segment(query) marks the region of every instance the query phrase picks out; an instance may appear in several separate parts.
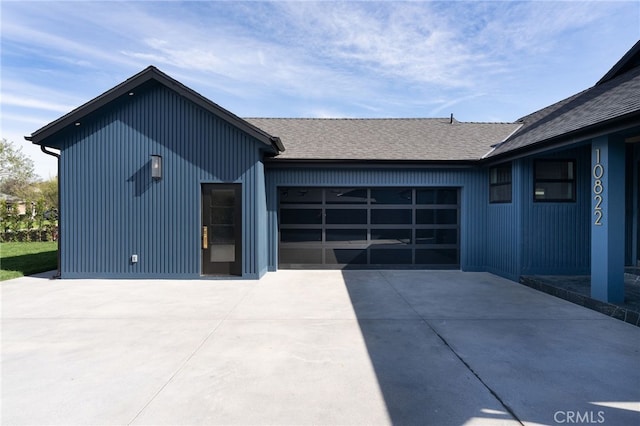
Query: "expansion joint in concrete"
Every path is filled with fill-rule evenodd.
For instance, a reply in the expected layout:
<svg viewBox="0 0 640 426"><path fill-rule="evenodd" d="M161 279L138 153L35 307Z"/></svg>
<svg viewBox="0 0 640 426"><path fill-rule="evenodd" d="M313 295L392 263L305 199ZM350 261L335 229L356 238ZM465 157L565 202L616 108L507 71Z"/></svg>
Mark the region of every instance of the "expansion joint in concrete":
<svg viewBox="0 0 640 426"><path fill-rule="evenodd" d="M412 305L393 285L381 272L383 278L396 293L413 311L422 321L443 343L456 357L477 379L503 407L520 425L524 426L524 424L518 417L514 411L480 376L455 350L448 342L419 312L414 309Z"/></svg>
<svg viewBox="0 0 640 426"><path fill-rule="evenodd" d="M444 337L440 334L423 318L423 322L434 332L443 343L460 361L477 379L490 393L504 408L520 425L524 426L524 424L518 417L514 411L481 377L450 345Z"/></svg>

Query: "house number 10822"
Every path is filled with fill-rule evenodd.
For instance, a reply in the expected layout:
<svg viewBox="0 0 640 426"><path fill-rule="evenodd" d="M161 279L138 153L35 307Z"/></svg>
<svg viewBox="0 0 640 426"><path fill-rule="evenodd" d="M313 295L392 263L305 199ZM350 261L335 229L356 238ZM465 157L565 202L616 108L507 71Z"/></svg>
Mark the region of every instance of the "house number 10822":
<svg viewBox="0 0 640 426"><path fill-rule="evenodd" d="M595 203L594 210L594 217L595 215L594 225L601 226L602 224L603 211L601 206L603 201L604 189L602 182L602 178L604 175L604 168L600 161L600 149L595 149L596 159L596 163L593 168L592 174L594 179L593 188L594 199Z"/></svg>

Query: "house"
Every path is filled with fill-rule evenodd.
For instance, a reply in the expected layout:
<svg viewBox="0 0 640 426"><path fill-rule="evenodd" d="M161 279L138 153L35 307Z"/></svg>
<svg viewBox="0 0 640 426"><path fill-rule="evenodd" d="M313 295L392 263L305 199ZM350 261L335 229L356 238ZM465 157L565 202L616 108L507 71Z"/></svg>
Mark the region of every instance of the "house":
<svg viewBox="0 0 640 426"><path fill-rule="evenodd" d="M14 207L18 215L25 215L27 210L26 202L20 198L9 194L0 193L0 201L4 201L6 203L7 207L12 206Z"/></svg>
<svg viewBox="0 0 640 426"><path fill-rule="evenodd" d="M151 66L26 138L47 151L59 149L61 277L164 278L199 278L205 276L256 278L280 268L443 268L490 272L515 280L524 274L591 274L593 297L614 302L623 299L624 266L638 263L639 220L640 104L640 41L594 86L512 123L467 123L448 118L408 119L338 119L240 118Z"/></svg>

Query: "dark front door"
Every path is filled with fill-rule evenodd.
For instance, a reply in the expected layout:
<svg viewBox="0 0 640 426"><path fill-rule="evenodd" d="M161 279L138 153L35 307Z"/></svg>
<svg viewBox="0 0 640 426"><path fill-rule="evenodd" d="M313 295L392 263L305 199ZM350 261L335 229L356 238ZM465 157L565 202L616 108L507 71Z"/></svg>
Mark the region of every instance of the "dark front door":
<svg viewBox="0 0 640 426"><path fill-rule="evenodd" d="M242 216L241 193L241 184L202 184L202 222L201 235L202 257L202 275L242 275L242 237L241 220Z"/></svg>

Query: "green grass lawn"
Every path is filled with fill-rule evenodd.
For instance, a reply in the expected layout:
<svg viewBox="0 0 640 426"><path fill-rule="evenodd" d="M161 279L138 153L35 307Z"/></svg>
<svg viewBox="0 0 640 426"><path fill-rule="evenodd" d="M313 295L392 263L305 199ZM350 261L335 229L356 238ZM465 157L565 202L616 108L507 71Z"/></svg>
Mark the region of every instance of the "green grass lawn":
<svg viewBox="0 0 640 426"><path fill-rule="evenodd" d="M0 281L57 269L57 242L10 242L10 243L0 243Z"/></svg>

